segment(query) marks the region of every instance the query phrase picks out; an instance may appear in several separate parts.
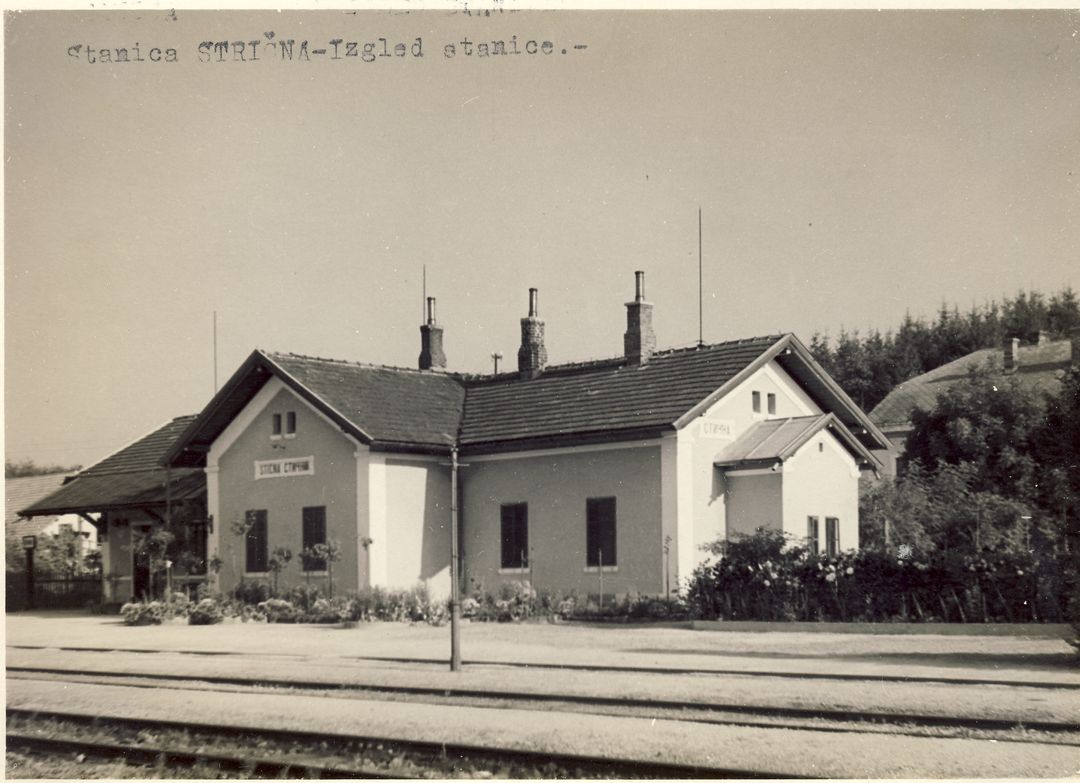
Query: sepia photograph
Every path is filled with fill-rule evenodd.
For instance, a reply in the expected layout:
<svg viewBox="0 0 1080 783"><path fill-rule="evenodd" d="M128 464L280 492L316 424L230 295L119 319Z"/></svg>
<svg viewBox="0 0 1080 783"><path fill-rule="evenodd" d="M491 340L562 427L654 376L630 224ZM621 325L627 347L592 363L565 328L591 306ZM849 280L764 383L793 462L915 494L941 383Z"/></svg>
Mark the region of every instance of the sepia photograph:
<svg viewBox="0 0 1080 783"><path fill-rule="evenodd" d="M6 778L14 779L515 778L538 779L1062 779L1080 776L1080 282L1080 11L1064 9L529 8L498 2L253 10L128 3L3 11Z"/></svg>

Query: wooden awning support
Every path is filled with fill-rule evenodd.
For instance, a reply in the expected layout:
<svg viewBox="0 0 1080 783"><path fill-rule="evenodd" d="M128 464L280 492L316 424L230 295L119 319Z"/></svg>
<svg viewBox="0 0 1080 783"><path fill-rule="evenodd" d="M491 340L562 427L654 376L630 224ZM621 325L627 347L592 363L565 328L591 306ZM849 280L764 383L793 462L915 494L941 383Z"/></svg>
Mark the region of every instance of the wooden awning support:
<svg viewBox="0 0 1080 783"><path fill-rule="evenodd" d="M104 523L104 517L99 519L95 519L86 512L78 512L78 516L93 525L99 532L102 530Z"/></svg>

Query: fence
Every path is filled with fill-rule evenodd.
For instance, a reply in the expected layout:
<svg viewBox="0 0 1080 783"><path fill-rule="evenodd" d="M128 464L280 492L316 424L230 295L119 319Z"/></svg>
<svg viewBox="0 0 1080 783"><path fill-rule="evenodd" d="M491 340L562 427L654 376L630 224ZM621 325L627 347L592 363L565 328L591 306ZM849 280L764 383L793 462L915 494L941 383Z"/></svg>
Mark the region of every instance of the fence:
<svg viewBox="0 0 1080 783"><path fill-rule="evenodd" d="M57 578L35 578L32 601L28 599L26 577L24 573L10 573L6 573L6 611L22 611L29 608L48 609L82 608L92 603L102 601L102 577L98 574Z"/></svg>

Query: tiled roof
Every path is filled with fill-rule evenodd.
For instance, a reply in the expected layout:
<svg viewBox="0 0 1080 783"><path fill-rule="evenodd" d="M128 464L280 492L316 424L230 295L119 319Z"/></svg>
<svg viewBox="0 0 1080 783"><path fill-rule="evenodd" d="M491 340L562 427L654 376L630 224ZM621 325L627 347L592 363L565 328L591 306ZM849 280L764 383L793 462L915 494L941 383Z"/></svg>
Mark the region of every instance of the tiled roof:
<svg viewBox="0 0 1080 783"><path fill-rule="evenodd" d="M658 352L644 365L628 365L622 359L549 367L536 379L520 380L515 373L490 379L468 381L460 440L463 446L557 436L569 434L668 427L754 361L779 340L781 336L769 336L699 347Z"/></svg>
<svg viewBox="0 0 1080 783"><path fill-rule="evenodd" d="M255 350L181 436L165 458L176 467L201 467L212 443L272 376L276 377L352 436L376 449L445 452L455 443L469 453L654 435L662 430L682 427L716 399L726 387L774 356L825 409L833 412L864 441L885 444L884 437L815 363L807 350L791 335L773 335L710 345L656 352L645 365L629 365L621 358L548 366L535 378L523 379L515 372L491 376L398 368Z"/></svg>
<svg viewBox="0 0 1080 783"><path fill-rule="evenodd" d="M393 368L270 352L267 357L331 408L338 412L374 442L448 446L455 441L466 391L456 378L445 373Z"/></svg>
<svg viewBox="0 0 1080 783"><path fill-rule="evenodd" d="M1016 379L1024 389L1037 394L1044 392L1053 393L1059 388L1063 372L1069 365L1071 357L1070 341L1055 341L1037 345L1019 346L1017 370L1007 374L1002 370L1003 351L995 348L981 349L899 384L871 411L870 418L878 426L885 429L907 428L911 426L911 415L914 409L932 410L939 395L956 383L964 379L972 369L987 367L1004 379Z"/></svg>
<svg viewBox="0 0 1080 783"><path fill-rule="evenodd" d="M194 414L177 417L125 447L82 471L78 475L98 475L139 470L154 470L161 467L161 462L165 454L179 436L194 419Z"/></svg>
<svg viewBox="0 0 1080 783"><path fill-rule="evenodd" d="M5 483L5 524L9 525L20 517L17 511L46 496L61 486L68 477L75 473L59 473L13 478L6 478Z"/></svg>
<svg viewBox="0 0 1080 783"><path fill-rule="evenodd" d="M63 515L46 515L29 518L20 518L6 525L6 535L18 537L29 535L42 536L55 524L61 519Z"/></svg>
<svg viewBox="0 0 1080 783"><path fill-rule="evenodd" d="M165 471L160 464L166 452L195 417L182 415L76 475L54 491L19 509L21 513L33 516L79 512L94 512L112 509L153 506L162 506L166 503ZM205 477L201 470L172 469L171 474L170 499L177 502L205 495Z"/></svg>

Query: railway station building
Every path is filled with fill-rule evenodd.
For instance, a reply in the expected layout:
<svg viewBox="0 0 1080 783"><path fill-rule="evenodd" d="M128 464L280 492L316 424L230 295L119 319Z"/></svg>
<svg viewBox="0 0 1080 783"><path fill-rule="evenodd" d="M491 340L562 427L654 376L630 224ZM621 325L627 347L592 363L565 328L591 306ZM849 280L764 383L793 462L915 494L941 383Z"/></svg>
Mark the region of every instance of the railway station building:
<svg viewBox="0 0 1080 783"><path fill-rule="evenodd" d="M100 512L117 601L139 594L131 533L144 534L177 503L191 511L194 546L205 562L191 574L228 591L242 579L267 579L269 555L278 547L307 553L282 573L282 585L324 577L328 563L311 553L331 539L340 546L340 559L332 564L336 591L374 586L409 587L424 581L436 595L449 593L451 473L456 467L463 589L495 591L502 582L528 580L538 588L593 593L602 577L606 592L658 594L676 590L707 555L702 545L761 527L781 530L825 552L858 548L858 481L861 471L880 467L871 451L888 447L886 437L822 369L795 335L783 334L658 351L642 273L637 273L621 354L612 359L549 365L536 291L531 288L515 372L461 374L448 369L433 299L429 299L417 368L400 368L254 350L199 414L174 420L111 459L145 471L142 502L76 510ZM93 468L24 513L69 507L76 487L94 481Z"/></svg>

